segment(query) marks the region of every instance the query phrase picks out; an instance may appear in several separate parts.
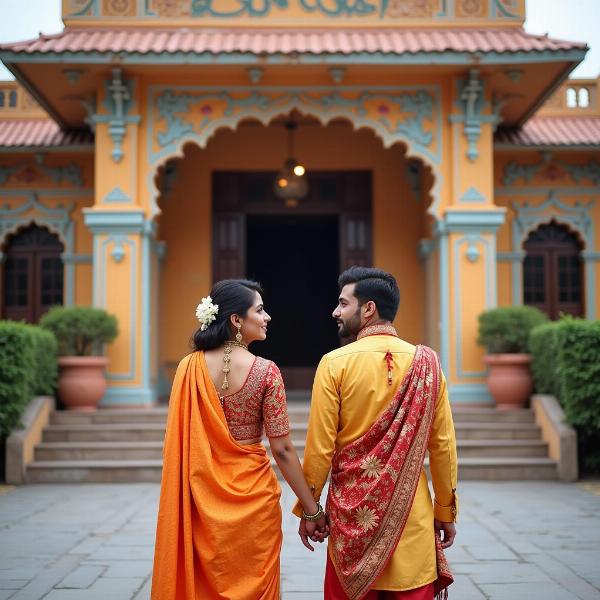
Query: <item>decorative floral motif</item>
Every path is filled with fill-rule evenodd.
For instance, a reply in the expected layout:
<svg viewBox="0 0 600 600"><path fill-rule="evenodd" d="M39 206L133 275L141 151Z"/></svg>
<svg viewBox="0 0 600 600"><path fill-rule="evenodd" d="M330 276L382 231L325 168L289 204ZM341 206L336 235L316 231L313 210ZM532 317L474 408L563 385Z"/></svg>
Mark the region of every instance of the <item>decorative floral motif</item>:
<svg viewBox="0 0 600 600"><path fill-rule="evenodd" d="M358 508L355 514L355 520L359 527L364 531L368 531L376 527L378 523L379 518L375 512L366 506L362 507Z"/></svg>
<svg viewBox="0 0 600 600"><path fill-rule="evenodd" d="M212 298L208 296L201 299L201 303L196 307L196 316L201 324L201 331L205 331L211 323L215 321L219 310L218 305L212 303Z"/></svg>
<svg viewBox="0 0 600 600"><path fill-rule="evenodd" d="M380 459L372 455L364 459L361 464L361 468L366 476L370 478L375 478L379 477L383 469L383 465Z"/></svg>

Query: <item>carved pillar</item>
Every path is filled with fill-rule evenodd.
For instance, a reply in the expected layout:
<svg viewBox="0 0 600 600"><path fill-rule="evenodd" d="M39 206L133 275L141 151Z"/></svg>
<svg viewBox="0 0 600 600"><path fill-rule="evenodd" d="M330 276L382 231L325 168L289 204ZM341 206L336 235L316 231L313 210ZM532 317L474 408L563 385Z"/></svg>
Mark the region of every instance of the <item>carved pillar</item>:
<svg viewBox="0 0 600 600"><path fill-rule="evenodd" d="M485 384L485 369L482 359L485 350L477 345L477 317L482 311L497 306L496 231L504 221L505 209L495 206L493 198L493 132L498 120L492 101L486 94L485 82L481 80L477 69L472 69L465 78L455 80L453 110L449 118L452 140L449 162L451 166L451 201L435 226L439 256L439 289L440 355L449 385L450 397L454 403L488 404L492 402Z"/></svg>
<svg viewBox="0 0 600 600"><path fill-rule="evenodd" d="M89 119L94 123L96 145L95 206L85 211L85 222L94 235L93 265L93 305L106 309L117 316L119 323L119 337L106 349L110 362L107 372L109 386L101 406L149 405L155 401L155 392L151 366L152 339L156 328L152 326L153 302L153 241L155 237L154 222L140 202L137 186L139 175L139 149L138 142L140 118L137 114L140 100L137 82L127 78L121 70L116 68L98 90L96 111Z"/></svg>

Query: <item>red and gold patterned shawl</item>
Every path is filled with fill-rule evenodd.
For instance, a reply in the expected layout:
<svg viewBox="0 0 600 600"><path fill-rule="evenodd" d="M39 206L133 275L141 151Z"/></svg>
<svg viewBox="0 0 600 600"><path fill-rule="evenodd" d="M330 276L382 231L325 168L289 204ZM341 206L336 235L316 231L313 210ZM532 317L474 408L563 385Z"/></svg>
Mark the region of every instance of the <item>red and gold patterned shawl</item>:
<svg viewBox="0 0 600 600"><path fill-rule="evenodd" d="M330 554L339 579L350 600L358 600L365 595L386 566L396 548L410 512L423 465L440 384L440 369L436 353L426 346L417 346L415 357L390 405L363 436L348 445L334 456L327 506L330 521L331 537L329 544ZM435 584L436 595L453 581L437 535L438 579Z"/></svg>

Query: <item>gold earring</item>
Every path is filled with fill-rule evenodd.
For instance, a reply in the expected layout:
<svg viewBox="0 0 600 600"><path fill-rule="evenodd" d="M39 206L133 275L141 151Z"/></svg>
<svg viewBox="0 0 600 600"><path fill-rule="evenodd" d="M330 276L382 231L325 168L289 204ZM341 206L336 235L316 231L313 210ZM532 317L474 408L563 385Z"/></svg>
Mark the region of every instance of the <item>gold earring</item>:
<svg viewBox="0 0 600 600"><path fill-rule="evenodd" d="M242 325L238 323L236 326L237 328L237 332L235 338L236 342L241 343L242 341L241 326Z"/></svg>

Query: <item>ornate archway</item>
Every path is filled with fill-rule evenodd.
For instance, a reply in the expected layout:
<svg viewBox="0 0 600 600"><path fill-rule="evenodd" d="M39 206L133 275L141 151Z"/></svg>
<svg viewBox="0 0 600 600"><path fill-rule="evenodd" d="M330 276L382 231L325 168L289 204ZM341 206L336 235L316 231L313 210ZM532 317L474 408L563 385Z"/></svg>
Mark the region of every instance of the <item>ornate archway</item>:
<svg viewBox="0 0 600 600"><path fill-rule="evenodd" d="M2 318L14 320L24 320L31 323L37 323L40 318L50 307L63 304L63 287L64 271L61 256L64 247L57 234L35 224L31 224L21 227L8 238L4 251L3 279Z"/></svg>
<svg viewBox="0 0 600 600"><path fill-rule="evenodd" d="M439 85L373 87L355 88L351 86L313 87L301 90L287 86L262 88L235 86L227 90L205 86L151 86L148 91L148 112L147 142L149 166L147 180L151 196L151 211L153 215L159 214L158 201L160 191L157 187L154 174L171 159L182 156L185 143L193 142L204 149L208 141L219 129L227 128L235 130L242 121L252 118L267 126L276 118L290 114L294 110L303 115L314 117L323 125L340 118L349 121L355 130L368 127L382 142L385 149L399 142L406 147L407 157L421 160L433 170L432 200L427 212L436 218L440 202L441 176L439 167L442 154L442 122L441 89Z"/></svg>
<svg viewBox="0 0 600 600"><path fill-rule="evenodd" d="M581 258L582 244L578 237L565 225L552 220L550 223L541 225L534 231L530 233L524 244L524 249L526 254L523 265L523 281L524 303L538 308L544 312L552 319L557 319L562 313L583 316L584 312L583 270Z"/></svg>

